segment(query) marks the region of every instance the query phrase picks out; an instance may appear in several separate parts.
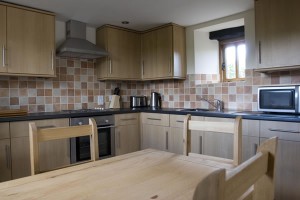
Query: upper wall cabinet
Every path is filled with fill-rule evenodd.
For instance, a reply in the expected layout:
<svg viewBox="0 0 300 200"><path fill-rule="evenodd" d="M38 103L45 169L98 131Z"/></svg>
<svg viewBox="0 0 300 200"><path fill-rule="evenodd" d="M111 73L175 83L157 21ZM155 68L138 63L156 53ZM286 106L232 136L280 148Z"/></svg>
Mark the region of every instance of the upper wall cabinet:
<svg viewBox="0 0 300 200"><path fill-rule="evenodd" d="M182 79L186 77L186 71L185 38L185 28L172 24L168 24L168 25L148 31L142 34L142 80L168 79L173 78L178 79Z"/></svg>
<svg viewBox="0 0 300 200"><path fill-rule="evenodd" d="M47 77L55 76L54 58L55 52L55 16L51 13L36 10L3 3L4 4L0 4L0 23L1 27L0 32L1 56L0 60L1 62L0 75L34 76Z"/></svg>
<svg viewBox="0 0 300 200"><path fill-rule="evenodd" d="M300 27L299 23L300 15L299 9L300 5L300 0L292 0L288 1L282 0L255 0L255 15L256 33L257 65L258 71L269 71L291 69L296 68L300 68Z"/></svg>
<svg viewBox="0 0 300 200"><path fill-rule="evenodd" d="M109 55L108 57L101 58L97 60L97 65L96 70L98 79L103 80L139 80L141 75L140 60L140 47L141 49L140 33L136 32L125 29L120 28L106 25L97 29L96 43L100 46L105 48L106 51L108 51Z"/></svg>

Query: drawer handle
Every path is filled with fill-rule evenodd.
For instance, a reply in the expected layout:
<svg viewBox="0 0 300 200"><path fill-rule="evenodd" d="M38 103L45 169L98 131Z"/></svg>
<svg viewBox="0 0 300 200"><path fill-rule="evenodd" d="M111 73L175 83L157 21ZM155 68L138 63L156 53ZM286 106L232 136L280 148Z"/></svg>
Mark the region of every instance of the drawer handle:
<svg viewBox="0 0 300 200"><path fill-rule="evenodd" d="M280 129L274 129L270 128L267 130L275 132L279 132L292 133L300 133L299 131L288 130Z"/></svg>
<svg viewBox="0 0 300 200"><path fill-rule="evenodd" d="M176 122L180 123L184 123L184 121L182 120L176 120Z"/></svg>
<svg viewBox="0 0 300 200"><path fill-rule="evenodd" d="M157 118L147 118L148 120L152 120L161 121L161 119Z"/></svg>
<svg viewBox="0 0 300 200"><path fill-rule="evenodd" d="M137 120L136 119L136 118L129 118L125 119L120 119L123 121Z"/></svg>

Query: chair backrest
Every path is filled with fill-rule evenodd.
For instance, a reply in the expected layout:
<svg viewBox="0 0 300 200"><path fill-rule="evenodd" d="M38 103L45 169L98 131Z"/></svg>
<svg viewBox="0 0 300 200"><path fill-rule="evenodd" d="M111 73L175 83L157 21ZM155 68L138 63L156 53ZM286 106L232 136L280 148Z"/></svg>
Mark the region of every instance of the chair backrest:
<svg viewBox="0 0 300 200"><path fill-rule="evenodd" d="M31 171L31 175L35 174L40 173L39 164L39 143L42 142L54 140L64 139L85 136L90 136L90 143L91 161L98 160L99 155L98 144L98 138L96 122L93 118L89 118L89 125L74 126L66 127L43 128L38 128L34 122L29 122L29 129L30 151Z"/></svg>
<svg viewBox="0 0 300 200"><path fill-rule="evenodd" d="M199 131L206 131L216 133L228 133L233 134L233 159L232 163L235 165L239 165L241 163L242 159L242 121L240 116L236 117L234 122L224 122L202 121L197 121L191 120L191 116L187 115L184 120L183 141L183 153L184 155L188 155L191 150L191 132L192 130Z"/></svg>

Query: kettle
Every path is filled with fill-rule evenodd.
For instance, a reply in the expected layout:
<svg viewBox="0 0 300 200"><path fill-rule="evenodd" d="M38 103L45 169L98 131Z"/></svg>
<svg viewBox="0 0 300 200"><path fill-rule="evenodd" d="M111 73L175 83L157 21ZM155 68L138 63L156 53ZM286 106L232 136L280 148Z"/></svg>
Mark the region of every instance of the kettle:
<svg viewBox="0 0 300 200"><path fill-rule="evenodd" d="M161 108L161 96L160 94L156 92L152 92L151 94L150 107L157 108Z"/></svg>

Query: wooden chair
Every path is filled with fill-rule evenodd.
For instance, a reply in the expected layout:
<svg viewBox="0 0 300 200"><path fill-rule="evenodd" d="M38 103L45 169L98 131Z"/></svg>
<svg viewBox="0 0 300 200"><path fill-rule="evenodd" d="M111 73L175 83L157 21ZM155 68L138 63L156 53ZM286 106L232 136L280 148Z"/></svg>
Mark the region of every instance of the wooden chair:
<svg viewBox="0 0 300 200"><path fill-rule="evenodd" d="M29 123L29 130L30 150L31 172L31 176L36 174L41 173L39 166L39 143L47 141L77 137L84 136L90 136L90 143L91 161L98 160L99 155L98 144L98 138L96 122L93 118L89 118L89 125L74 126L66 127L43 128L38 128L34 122ZM84 162L79 162L75 165L83 163Z"/></svg>
<svg viewBox="0 0 300 200"><path fill-rule="evenodd" d="M227 164L230 166L236 166L240 164L242 160L242 121L240 116L236 117L234 122L220 122L200 121L196 121L190 120L191 116L187 115L184 120L183 137L183 154L189 156L197 157L200 159L219 162ZM221 158L213 156L191 153L191 135L193 130L200 131L208 131L216 133L216 134L221 133L229 133L233 134L233 160L229 159Z"/></svg>
<svg viewBox="0 0 300 200"><path fill-rule="evenodd" d="M278 137L269 139L259 146L257 154L240 165L231 170L220 169L207 177L199 183L194 193L194 199L197 200L208 200L206 199L215 200L274 200L275 192L275 184L274 184L276 156Z"/></svg>

